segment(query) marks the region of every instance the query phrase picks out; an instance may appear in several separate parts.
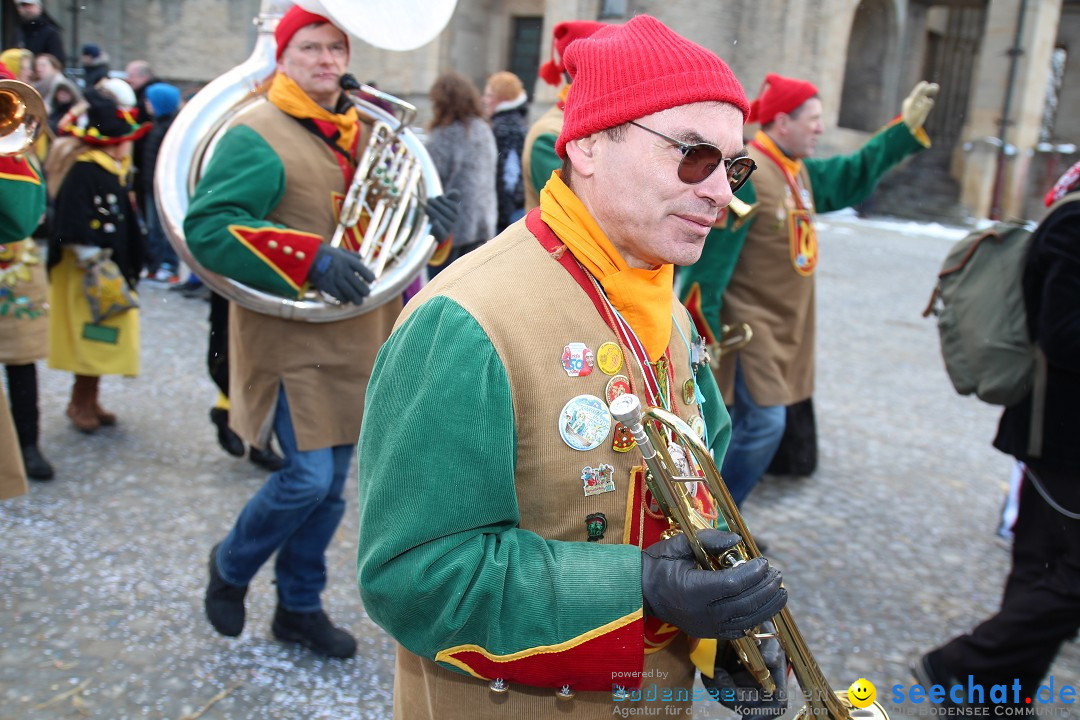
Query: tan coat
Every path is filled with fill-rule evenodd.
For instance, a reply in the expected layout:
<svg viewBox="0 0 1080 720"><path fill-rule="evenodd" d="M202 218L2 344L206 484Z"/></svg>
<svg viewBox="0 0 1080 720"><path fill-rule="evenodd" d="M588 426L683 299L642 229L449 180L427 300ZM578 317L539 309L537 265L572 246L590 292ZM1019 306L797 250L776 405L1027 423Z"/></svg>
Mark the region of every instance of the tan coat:
<svg viewBox="0 0 1080 720"><path fill-rule="evenodd" d="M377 352L388 335L402 306L399 298L367 313L333 323L309 323L258 313L233 305L230 312L230 426L252 445L264 446L269 436L280 384L284 386L300 451L357 443L360 431L366 387ZM340 168L327 144L269 103L244 116L238 124L251 126L276 150L286 169L287 186L282 200L266 219L298 231L321 234L327 241L333 236L337 223L331 194L347 191Z"/></svg>
<svg viewBox="0 0 1080 720"><path fill-rule="evenodd" d="M10 413L8 400L5 394L3 384L0 382L0 500L10 499L27 494L28 488L23 461L13 421Z"/></svg>
<svg viewBox="0 0 1080 720"><path fill-rule="evenodd" d="M733 398L735 360L740 357L748 389L756 404L763 406L785 406L810 398L814 388L815 288L813 275L802 275L794 269L789 231L788 213L795 208L795 200L781 169L757 148L751 145L749 153L758 166L752 178L759 206L730 282L724 294L721 318L724 324L748 323L753 331L753 340L740 351L724 354L717 380L724 398ZM800 178L808 197L812 197L812 188L804 169ZM785 318L784 323L776 324L776 317Z"/></svg>
<svg viewBox="0 0 1080 720"><path fill-rule="evenodd" d="M531 127L527 133L523 148L523 168L525 195L525 203L524 207L526 212L539 206L539 193L542 188L534 187L531 178L532 150L537 138L544 134L552 134L557 137L561 132L564 122L564 111L556 104L541 116Z"/></svg>
<svg viewBox="0 0 1080 720"><path fill-rule="evenodd" d="M34 241L29 239L7 246L6 252L17 253L21 256L32 258L31 262L22 263L23 267L29 274L29 279L16 281L11 288L14 298L20 298L31 310L31 315L17 316L15 307L3 308L7 311L0 313L0 363L11 365L24 365L46 357L48 352L48 330L47 307L48 289L43 259Z"/></svg>
<svg viewBox="0 0 1080 720"><path fill-rule="evenodd" d="M427 297L447 295L472 315L490 339L509 378L517 442L515 471L520 527L554 541L579 542L586 540L584 519L589 513L604 512L608 522L603 543L630 543L632 522L639 526L643 518L640 495L634 491L630 473L642 463L640 451L615 452L611 436L597 448L582 452L568 447L556 429L564 404L583 393L605 399L605 386L612 379L597 366L586 376L570 377L560 364L563 348L570 342L583 342L595 353L604 342L617 343L617 337L570 274L549 256L524 223L517 223L484 247L462 258L425 288L398 321L400 325ZM513 718L517 720L610 718L617 709L635 707L634 702L614 703L610 692L579 692L572 701L558 700L553 689L513 685L505 696L491 693L488 681L452 672L399 646L395 678L395 717L404 720L476 720ZM645 656L645 689L652 687L690 688L696 675L682 633L669 645ZM675 374L672 392L675 412L686 421L700 413L696 402L686 403L681 389L690 376L689 347L692 330L686 311L672 295L672 312L678 324L672 328L669 350ZM582 468L611 464L616 490L589 497L583 493ZM690 703L670 702L640 703L676 716L688 711ZM632 373L639 396L644 382L632 357L624 357L618 374ZM588 595L582 595L582 608L588 608ZM597 591L603 592L603 578L598 578Z"/></svg>

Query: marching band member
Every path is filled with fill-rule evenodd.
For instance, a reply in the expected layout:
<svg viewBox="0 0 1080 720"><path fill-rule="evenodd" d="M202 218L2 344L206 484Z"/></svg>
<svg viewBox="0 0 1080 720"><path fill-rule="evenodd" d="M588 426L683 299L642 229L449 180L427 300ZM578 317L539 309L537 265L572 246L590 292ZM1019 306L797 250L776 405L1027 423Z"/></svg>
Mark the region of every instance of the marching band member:
<svg viewBox="0 0 1080 720"><path fill-rule="evenodd" d="M763 557L719 572L699 572L684 536L658 541L666 524L645 492L641 452L608 412L607 402L625 392L638 393L647 404L664 406L693 424L720 458L728 442L730 423L686 312L672 292L674 266L695 262L718 213L753 168L743 154L742 126L749 108L743 90L725 62L647 15L569 44L563 63L573 79L556 148L565 165L544 185L538 210L445 270L410 302L377 360L370 383L360 441L359 584L367 613L400 642L395 677L395 718L605 718L632 703L636 689L664 697L665 714L689 716L695 671L688 636L708 640L734 638L778 612L787 600L778 574ZM738 541L732 533L709 529L702 538L715 552ZM734 681L710 661L707 682L719 694Z"/></svg>

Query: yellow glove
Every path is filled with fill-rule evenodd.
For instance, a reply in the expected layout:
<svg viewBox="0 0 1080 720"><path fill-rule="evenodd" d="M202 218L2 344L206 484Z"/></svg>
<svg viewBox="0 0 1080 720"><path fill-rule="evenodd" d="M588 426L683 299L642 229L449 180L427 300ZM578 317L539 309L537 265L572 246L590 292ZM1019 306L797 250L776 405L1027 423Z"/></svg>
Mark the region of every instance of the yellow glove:
<svg viewBox="0 0 1080 720"><path fill-rule="evenodd" d="M939 90L939 84L920 81L902 103L901 119L913 134L921 129L928 115L934 104L934 98Z"/></svg>

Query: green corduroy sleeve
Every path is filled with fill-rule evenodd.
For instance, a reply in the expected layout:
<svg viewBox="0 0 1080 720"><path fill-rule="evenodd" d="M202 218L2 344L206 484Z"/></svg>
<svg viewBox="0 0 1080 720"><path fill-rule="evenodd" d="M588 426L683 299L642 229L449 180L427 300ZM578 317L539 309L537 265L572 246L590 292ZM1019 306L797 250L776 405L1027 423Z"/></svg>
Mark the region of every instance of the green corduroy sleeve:
<svg viewBox="0 0 1080 720"><path fill-rule="evenodd" d="M550 178L552 172L561 168L562 162L556 152L555 147L557 135L549 133L543 133L536 137L530 152L530 179L539 194Z"/></svg>
<svg viewBox="0 0 1080 720"><path fill-rule="evenodd" d="M30 160L28 153L16 156L0 157L0 243L10 243L20 241L30 236L38 226L45 212L46 204L46 187L41 178L41 172L35 160Z"/></svg>
<svg viewBox="0 0 1080 720"><path fill-rule="evenodd" d="M363 427L359 443L359 502L358 583L367 614L414 654L433 659L440 650L472 643L498 655L566 641L641 609L641 556L636 546L552 541L520 528L515 475L516 435L508 375L485 332L471 315L449 298L435 297L416 310L380 350L367 391ZM597 593L597 580L602 578L604 590Z"/></svg>
<svg viewBox="0 0 1080 720"><path fill-rule="evenodd" d="M902 122L897 121L873 135L858 151L847 155L839 155L827 158L806 158L804 162L813 190L815 210L819 213L829 212L849 207L863 201L871 195L878 180L889 170L906 157L926 147Z"/></svg>
<svg viewBox="0 0 1080 720"><path fill-rule="evenodd" d="M286 228L263 219L278 205L285 191L286 176L283 164L273 149L257 132L246 126L238 126L229 130L217 145L206 171L197 186L184 221L184 229L188 246L197 261L208 269L252 287L286 297L297 297L301 292L286 280L278 270L237 238L231 228Z"/></svg>
<svg viewBox="0 0 1080 720"><path fill-rule="evenodd" d="M720 335L720 314L724 292L732 276L748 233L755 219L751 218L735 229L736 217L729 211L723 228L713 229L706 238L701 256L697 262L680 269L680 294L683 302L687 303L691 293L697 285L699 296L694 302L700 302L700 318L696 308L691 309L696 322L705 321L716 338ZM750 206L757 201L756 191L751 178L735 195Z"/></svg>

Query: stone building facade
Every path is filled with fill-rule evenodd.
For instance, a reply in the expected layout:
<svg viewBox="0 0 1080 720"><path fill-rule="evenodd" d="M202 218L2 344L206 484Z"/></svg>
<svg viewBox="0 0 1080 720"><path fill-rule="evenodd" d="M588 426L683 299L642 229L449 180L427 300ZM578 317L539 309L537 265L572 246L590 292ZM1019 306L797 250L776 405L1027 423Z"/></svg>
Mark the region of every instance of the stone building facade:
<svg viewBox="0 0 1080 720"><path fill-rule="evenodd" d="M941 82L942 93L928 126L935 143L933 150L884 186L896 212L942 199L957 203L971 216L1010 215L1039 216L1036 202L1048 177L1076 158L1067 151L1080 139L1080 3L1075 0L639 0L459 0L449 25L432 43L408 53L377 50L361 42L354 43L351 69L361 80L376 79L382 89L418 103L425 122L425 92L440 72L453 67L481 84L489 73L508 68L523 76L532 94L534 115L543 111L554 99L555 90L535 80L535 70L548 57L552 26L565 19L592 18L618 22L639 13L650 13L727 60L753 97L768 71L812 80L819 88L826 111L826 133L818 147L821 154L849 151L899 112L901 101L918 79ZM137 57L149 60L159 76L192 90L246 59L254 43L261 0L44 0L45 7L62 25L69 48L93 41L109 52L116 70ZM0 27L8 40L18 19L11 0L0 0ZM1053 76L1060 86L1052 112L1047 113L1047 87Z"/></svg>

